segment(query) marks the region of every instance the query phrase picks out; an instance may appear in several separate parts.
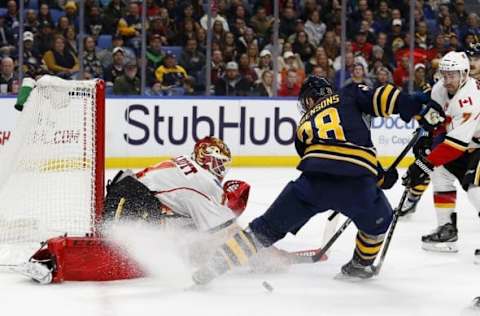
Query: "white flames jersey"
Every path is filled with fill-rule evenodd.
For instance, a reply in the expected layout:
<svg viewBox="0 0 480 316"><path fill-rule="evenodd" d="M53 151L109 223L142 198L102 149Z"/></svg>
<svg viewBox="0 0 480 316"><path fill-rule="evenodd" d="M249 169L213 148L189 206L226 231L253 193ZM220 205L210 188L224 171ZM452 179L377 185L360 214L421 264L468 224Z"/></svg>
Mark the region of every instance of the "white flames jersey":
<svg viewBox="0 0 480 316"><path fill-rule="evenodd" d="M448 92L443 86L443 79L440 80L432 87L431 98L442 106L447 116L445 123L447 134L446 142L450 145L458 149L463 151L469 148L476 148L480 147L478 140L480 136L480 83L473 78L470 77L464 85L457 92L451 99L448 96Z"/></svg>
<svg viewBox="0 0 480 316"><path fill-rule="evenodd" d="M225 223L235 218L234 214L228 207L223 205L223 189L215 176L200 166L193 160L186 156L180 156L170 160L161 162L154 166L137 173L137 179L153 191L161 203L169 208L176 213L191 218L197 229L201 231L207 231Z"/></svg>

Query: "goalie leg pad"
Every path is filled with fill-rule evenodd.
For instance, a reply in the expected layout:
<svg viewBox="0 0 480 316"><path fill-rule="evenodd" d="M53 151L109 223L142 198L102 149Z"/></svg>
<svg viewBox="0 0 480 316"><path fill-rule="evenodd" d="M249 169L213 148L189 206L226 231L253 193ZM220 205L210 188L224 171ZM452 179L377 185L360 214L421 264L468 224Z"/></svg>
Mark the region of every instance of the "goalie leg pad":
<svg viewBox="0 0 480 316"><path fill-rule="evenodd" d="M104 217L106 221L122 219L142 219L148 221L157 221L162 217L161 212L161 203L145 185L132 176L128 175L118 180L118 174L110 185L107 186L107 195L105 200Z"/></svg>
<svg viewBox="0 0 480 316"><path fill-rule="evenodd" d="M52 282L53 278L52 270L45 264L40 262L30 261L19 265L12 268L13 271L21 274L30 278L39 283L43 285L48 284Z"/></svg>

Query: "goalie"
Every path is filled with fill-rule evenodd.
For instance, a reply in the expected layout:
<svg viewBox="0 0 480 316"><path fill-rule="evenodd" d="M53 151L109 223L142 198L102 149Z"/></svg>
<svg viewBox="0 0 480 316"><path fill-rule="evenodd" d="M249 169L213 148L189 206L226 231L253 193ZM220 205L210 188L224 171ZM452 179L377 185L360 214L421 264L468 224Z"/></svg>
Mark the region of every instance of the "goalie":
<svg viewBox="0 0 480 316"><path fill-rule="evenodd" d="M161 162L136 173L129 170L119 172L108 185L103 218L105 224L120 221L143 221L166 228L204 232L208 233L206 238L195 244L196 253L189 257L195 260L194 264L201 264L202 256L208 257L208 249L215 250L215 239L220 244L222 240L233 236L241 230L234 220L244 212L248 200L250 187L245 181L231 180L221 184L231 163L231 152L223 141L214 137L206 137L196 142L192 156L181 156ZM17 268L17 271L41 283L60 282L64 280L109 280L130 278L144 276L138 265L123 254L116 252L98 238L91 237L89 240L97 249L90 249L89 256L100 253L102 258L100 268L109 272L107 277L101 271L95 270L99 264L91 263L79 270L79 262L86 260L79 254L80 260L72 260L70 264L58 264L70 252L62 248L58 252L54 246L42 249L33 256L31 261ZM289 253L274 248L265 253L269 258L267 264L280 265L289 265ZM60 269L67 269L69 265L76 271L92 269L92 274L80 276L76 275L66 278ZM278 268L272 267L260 266L259 269ZM112 276L112 269L121 269L115 272Z"/></svg>

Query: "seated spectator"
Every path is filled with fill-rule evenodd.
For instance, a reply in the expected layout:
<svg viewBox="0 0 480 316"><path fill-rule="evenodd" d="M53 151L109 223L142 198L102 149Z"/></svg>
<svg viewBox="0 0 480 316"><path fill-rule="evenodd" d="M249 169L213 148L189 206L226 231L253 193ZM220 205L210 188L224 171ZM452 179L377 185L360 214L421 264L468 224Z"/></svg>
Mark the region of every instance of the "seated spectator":
<svg viewBox="0 0 480 316"><path fill-rule="evenodd" d="M250 24L254 30L257 35L265 39L267 36L271 27L272 27L274 19L272 16L268 16L265 8L261 6L259 6L256 11L254 16L250 19Z"/></svg>
<svg viewBox="0 0 480 316"><path fill-rule="evenodd" d="M184 93L183 85L184 81L188 76L187 73L183 67L177 64L176 57L172 52L167 52L164 58L164 62L162 66L158 67L155 72L155 76L157 81L161 85L161 89L165 95L183 95Z"/></svg>
<svg viewBox="0 0 480 316"><path fill-rule="evenodd" d="M5 26L10 29L14 28L18 25L19 21L18 14L18 9L17 4L15 0L10 0L8 1L7 2L7 11L5 15Z"/></svg>
<svg viewBox="0 0 480 316"><path fill-rule="evenodd" d="M225 32L222 22L217 20L217 21L214 22L212 29L212 41L218 43L222 43L224 36Z"/></svg>
<svg viewBox="0 0 480 316"><path fill-rule="evenodd" d="M76 2L72 0L70 0L66 2L64 6L65 15L68 19L71 22L69 23L77 28L78 28L78 24L77 7Z"/></svg>
<svg viewBox="0 0 480 316"><path fill-rule="evenodd" d="M85 50L84 51L83 61L84 69L84 75L85 79L102 78L103 80L103 70L102 65L99 59L96 54L96 44L94 38L91 36L86 36L84 40L84 46Z"/></svg>
<svg viewBox="0 0 480 316"><path fill-rule="evenodd" d="M24 26L24 31L29 31L34 34L38 32L39 26L40 24L37 18L37 14L35 10L31 9L26 10L26 14Z"/></svg>
<svg viewBox="0 0 480 316"><path fill-rule="evenodd" d="M480 39L480 20L478 14L474 12L470 13L469 13L467 18L466 23L459 28L460 36L460 38L464 38L469 34L474 36Z"/></svg>
<svg viewBox="0 0 480 316"><path fill-rule="evenodd" d="M104 17L99 6L95 5L93 5L89 10L85 18L85 31L86 33L91 35L95 38L98 38L99 35L105 33L104 21Z"/></svg>
<svg viewBox="0 0 480 316"><path fill-rule="evenodd" d="M248 51L248 47L252 44L255 44L258 48L258 40L256 39L256 35L253 30L252 28L246 28L244 35L239 38L238 41L238 45L237 45L239 53L244 53Z"/></svg>
<svg viewBox="0 0 480 316"><path fill-rule="evenodd" d="M257 66L254 69L258 78L261 78L264 71L273 69L272 59L271 52L265 49L260 52L259 62Z"/></svg>
<svg viewBox="0 0 480 316"><path fill-rule="evenodd" d="M204 54L198 51L196 39L188 39L185 47L180 56L179 60L179 64L185 68L186 72L192 76L196 82L200 82L200 78L202 75L205 76L202 70L206 62L206 58Z"/></svg>
<svg viewBox="0 0 480 316"><path fill-rule="evenodd" d="M235 42L235 38L233 33L229 32L226 32L225 35L224 39L221 44L221 48L223 52L226 61L227 60L235 60L239 54L237 46Z"/></svg>
<svg viewBox="0 0 480 316"><path fill-rule="evenodd" d="M108 4L104 11L105 33L108 34L112 34L112 35L116 32L119 20L125 16L127 10L125 2L121 0L111 0Z"/></svg>
<svg viewBox="0 0 480 316"><path fill-rule="evenodd" d="M373 84L371 80L366 76L366 72L363 64L359 63L355 63L353 69L353 71L350 78L346 80L344 84L345 86L353 82L354 83L359 83L364 84L370 87L373 87Z"/></svg>
<svg viewBox="0 0 480 316"><path fill-rule="evenodd" d="M409 57L405 55L401 59L400 63L399 64L395 69L393 73L393 78L395 85L402 87L407 82L409 78L409 74L408 67Z"/></svg>
<svg viewBox="0 0 480 316"><path fill-rule="evenodd" d="M303 63L298 55L297 55L290 51L286 51L283 56L284 65L282 70L281 71L281 80L282 82L286 81L286 77L288 76L288 72L291 70L295 71L297 75L296 77L301 84L305 78L305 72Z"/></svg>
<svg viewBox="0 0 480 316"><path fill-rule="evenodd" d="M241 54L239 60L238 67L239 65L239 72L242 78L243 78L251 85L252 85L256 82L258 78L256 73L254 69L250 66L249 61L249 57L245 54Z"/></svg>
<svg viewBox="0 0 480 316"><path fill-rule="evenodd" d="M376 33L383 32L388 32L390 28L391 17L390 10L388 5L388 1L384 0L380 1L379 0L378 9L378 10L375 15L374 30L375 28Z"/></svg>
<svg viewBox="0 0 480 316"><path fill-rule="evenodd" d="M56 34L65 36L68 28L71 25L69 19L65 16L63 16L59 18L59 19L56 26L55 31Z"/></svg>
<svg viewBox="0 0 480 316"><path fill-rule="evenodd" d="M317 47L322 41L327 29L326 25L321 20L320 13L317 9L310 14L308 19L305 24L305 31L311 44Z"/></svg>
<svg viewBox="0 0 480 316"><path fill-rule="evenodd" d="M65 41L66 50L69 50L73 55L78 56L78 47L77 36L74 25L70 25L67 29L64 35Z"/></svg>
<svg viewBox="0 0 480 316"><path fill-rule="evenodd" d="M107 67L105 71L104 72L104 79L106 83L108 86L112 86L115 81L116 78L124 74L125 52L123 48L121 47L115 47L113 50L112 57L113 61L111 65Z"/></svg>
<svg viewBox="0 0 480 316"><path fill-rule="evenodd" d="M196 37L199 51L205 54L206 54L207 36L207 35L206 31L202 28L201 27L196 29Z"/></svg>
<svg viewBox="0 0 480 316"><path fill-rule="evenodd" d="M309 41L309 39L307 33L303 31L299 32L297 32L297 35L293 44L292 47L294 53L299 54L303 62L307 62L314 54L315 50L315 48Z"/></svg>
<svg viewBox="0 0 480 316"><path fill-rule="evenodd" d="M182 46L186 44L189 39L196 39L196 29L194 21L190 20L184 20L180 26L179 29L176 40L177 45ZM158 35L160 36L160 32Z"/></svg>
<svg viewBox="0 0 480 316"><path fill-rule="evenodd" d="M140 80L137 76L138 69L137 64L135 60L130 60L125 66L125 72L121 75L115 79L113 87L113 93L117 95L139 95L141 90L140 85Z"/></svg>
<svg viewBox="0 0 480 316"><path fill-rule="evenodd" d="M370 44L367 40L367 33L363 31L359 31L356 35L356 39L352 44L353 53L355 54L357 52L361 53L366 60L369 60L371 56L372 50L372 44Z"/></svg>
<svg viewBox="0 0 480 316"><path fill-rule="evenodd" d="M286 7L282 10L280 20L280 25L279 32L281 36L286 38L291 35L295 32L296 25L297 15L294 9Z"/></svg>
<svg viewBox="0 0 480 316"><path fill-rule="evenodd" d="M387 84L388 83L393 83L392 73L390 72L388 68L384 67L378 67L376 70L373 84L373 88L376 88Z"/></svg>
<svg viewBox="0 0 480 316"><path fill-rule="evenodd" d="M0 16L0 49L1 55L8 56L10 56L15 49L16 44L12 33L9 28L5 25L5 18L4 16Z"/></svg>
<svg viewBox="0 0 480 316"><path fill-rule="evenodd" d="M36 45L35 45L41 55L45 54L52 46L54 37L52 24L46 21L43 21L40 25L40 31L36 35L35 41Z"/></svg>
<svg viewBox="0 0 480 316"><path fill-rule="evenodd" d="M248 57L248 59L249 65L252 69L258 65L259 60L259 56L258 48L257 44L253 43L252 43L250 44L249 45L246 53Z"/></svg>
<svg viewBox="0 0 480 316"><path fill-rule="evenodd" d="M44 54L43 58L47 67L53 74L66 79L74 79L78 73L79 69L79 63L76 57L70 51L66 50L65 39L62 35L56 35L54 39L52 48Z"/></svg>
<svg viewBox="0 0 480 316"><path fill-rule="evenodd" d="M147 62L146 73L146 82L148 86L152 85L155 81L155 73L156 69L162 65L165 55L162 50L161 37L159 34L153 34L149 40L149 44L146 51Z"/></svg>
<svg viewBox="0 0 480 316"><path fill-rule="evenodd" d="M162 45L173 45L177 37L177 33L176 26L173 19L169 15L169 11L165 8L163 6L160 10L160 14L156 20L159 22L159 29L157 29L156 33L160 34L162 38ZM165 4L168 5L169 1ZM174 10L170 11L171 12Z"/></svg>
<svg viewBox="0 0 480 316"><path fill-rule="evenodd" d="M37 74L44 70L44 66L42 58L40 54L34 47L34 36L31 31L26 31L23 36L24 44L24 50L23 54L24 64L24 72L30 74L28 75L35 78Z"/></svg>
<svg viewBox="0 0 480 316"><path fill-rule="evenodd" d="M258 81L254 86L253 95L259 96L272 97L273 95L273 81L274 77L273 76L273 72L270 70L266 70L261 74L261 78L259 83Z"/></svg>
<svg viewBox="0 0 480 316"><path fill-rule="evenodd" d="M280 86L278 93L279 96L293 96L297 97L299 94L301 87L301 81L299 82L297 73L294 69L289 69L287 73L286 79L283 80Z"/></svg>
<svg viewBox="0 0 480 316"><path fill-rule="evenodd" d="M238 70L239 70L237 63L233 61L227 63L225 74L223 77L218 79L215 85L215 95L220 96L245 96L249 95L251 86L248 81L241 77Z"/></svg>
<svg viewBox="0 0 480 316"><path fill-rule="evenodd" d="M348 80L351 76L352 75L355 62L355 58L353 53L348 51L345 55L345 68L344 70L340 68L335 73L335 85L337 89L338 89L344 86L344 81L342 84L341 79L341 74L343 70L344 72L344 80Z"/></svg>
<svg viewBox="0 0 480 316"><path fill-rule="evenodd" d="M431 85L427 82L426 77L426 66L423 64L419 63L414 65L414 74L413 91L411 92L427 92L431 90ZM404 83L403 90L408 91L409 86L409 82L408 81Z"/></svg>
<svg viewBox="0 0 480 316"><path fill-rule="evenodd" d="M215 21L219 21L222 23L224 31L230 31L229 26L226 19L223 16L219 15L217 9L214 7L212 7L211 12L212 16L211 17L211 21L212 27L215 22ZM204 16L200 19L200 24L204 30L207 30L208 26L207 27L208 13L207 11Z"/></svg>
<svg viewBox="0 0 480 316"><path fill-rule="evenodd" d="M340 45L336 41L335 33L333 31L330 31L326 32L321 45L323 47L328 58L333 61L339 55L340 49Z"/></svg>
<svg viewBox="0 0 480 316"><path fill-rule="evenodd" d="M16 74L14 72L14 62L12 58L8 57L4 57L1 61L0 78L0 95L4 95L8 94L17 93L18 91L18 86Z"/></svg>
<svg viewBox="0 0 480 316"><path fill-rule="evenodd" d="M431 45L431 40L428 33L428 29L427 25L425 21L422 21L418 23L416 30L415 36L415 40L416 46L422 49L427 50Z"/></svg>
<svg viewBox="0 0 480 316"><path fill-rule="evenodd" d="M50 13L48 4L44 3L43 2L40 6L38 16L38 21L40 25L43 23L47 22L49 25L53 25L53 20Z"/></svg>
<svg viewBox="0 0 480 316"><path fill-rule="evenodd" d="M118 34L122 35L124 38L127 46L130 46L136 50L140 48L142 23L141 22L140 11L138 3L134 2L130 2L128 6L128 11L127 15L123 17L118 21L117 30Z"/></svg>

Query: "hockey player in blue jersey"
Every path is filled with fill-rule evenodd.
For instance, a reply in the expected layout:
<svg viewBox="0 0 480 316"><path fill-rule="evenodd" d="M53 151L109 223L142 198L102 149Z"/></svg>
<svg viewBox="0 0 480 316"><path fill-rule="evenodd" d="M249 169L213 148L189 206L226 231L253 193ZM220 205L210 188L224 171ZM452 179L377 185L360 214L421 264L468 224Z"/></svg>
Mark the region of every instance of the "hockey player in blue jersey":
<svg viewBox="0 0 480 316"><path fill-rule="evenodd" d="M409 96L390 84L371 90L365 85L353 83L343 88L338 94L326 78L310 76L303 83L299 97L299 105L303 115L297 127L295 146L301 160L297 168L302 171L301 176L288 184L265 213L251 222L246 228L224 243L215 253L207 265L193 274L193 279L196 284L205 284L237 265L243 265L262 248L271 246L290 232L295 234L313 215L332 209L336 210L353 220L358 230L353 258L340 269L342 274L349 277L368 278L375 274L373 263L382 245L385 234L392 220L392 209L381 188L390 188L398 178L396 171L386 174L379 165L370 134L370 116L386 117L393 114L399 114L407 122L415 115L422 125L435 126L443 120L443 111L434 103L423 106L417 99Z"/></svg>

